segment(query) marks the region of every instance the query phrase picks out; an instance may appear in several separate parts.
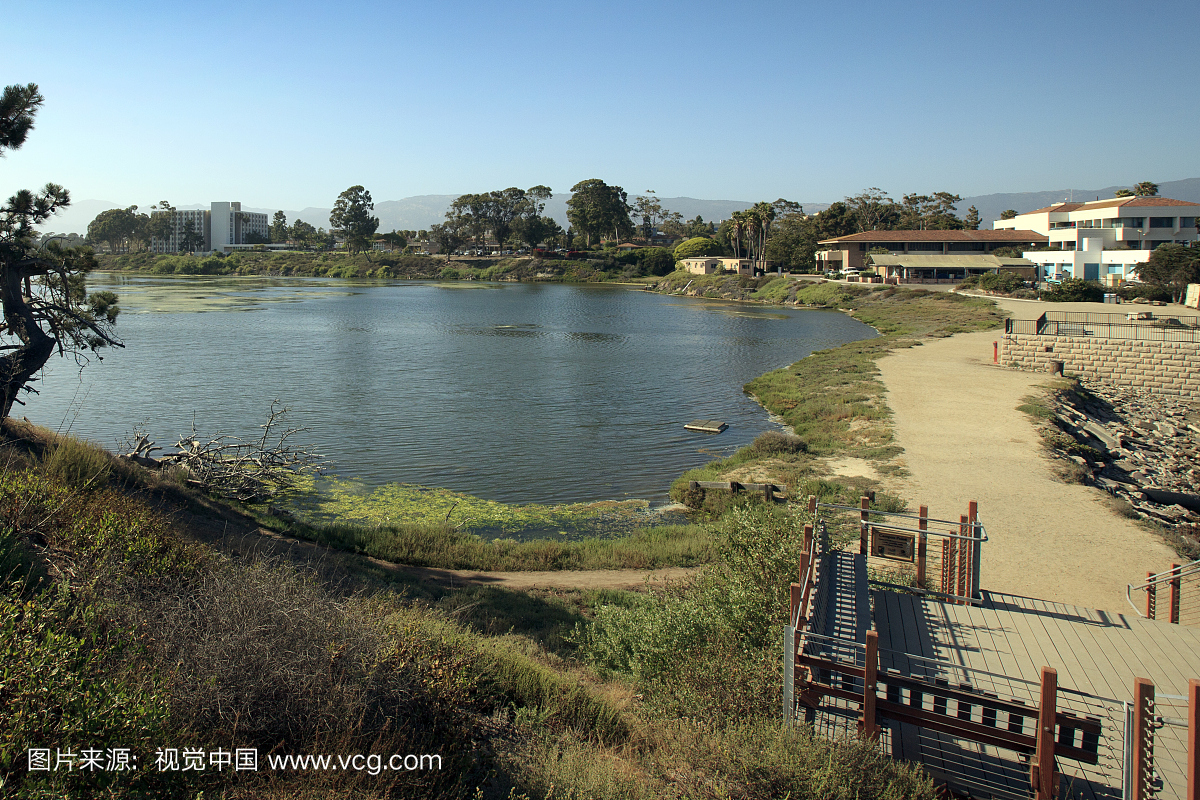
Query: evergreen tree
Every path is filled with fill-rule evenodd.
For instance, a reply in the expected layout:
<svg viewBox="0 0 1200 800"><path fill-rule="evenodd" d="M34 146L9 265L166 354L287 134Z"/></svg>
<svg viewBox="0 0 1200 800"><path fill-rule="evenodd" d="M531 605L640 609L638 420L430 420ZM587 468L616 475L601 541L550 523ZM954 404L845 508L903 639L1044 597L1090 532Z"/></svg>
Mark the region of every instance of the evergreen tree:
<svg viewBox="0 0 1200 800"><path fill-rule="evenodd" d="M0 298L4 314L0 334L0 420L8 416L21 391L34 391L30 385L56 350L62 355L70 354L84 364L88 354L108 345L123 346L112 330L118 314L117 297L113 292L86 293L85 277L96 264L90 248L62 248L53 239L41 245L35 227L71 203L67 189L49 182L41 191L20 190L0 206ZM0 154L21 147L32 128L35 114L45 100L35 84L7 86L0 98Z"/></svg>

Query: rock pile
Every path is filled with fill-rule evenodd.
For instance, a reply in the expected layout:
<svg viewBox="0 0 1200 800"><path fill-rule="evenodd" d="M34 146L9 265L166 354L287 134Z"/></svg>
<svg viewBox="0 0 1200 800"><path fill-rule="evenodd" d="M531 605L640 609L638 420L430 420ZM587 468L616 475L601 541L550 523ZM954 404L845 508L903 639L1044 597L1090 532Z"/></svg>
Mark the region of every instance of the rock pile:
<svg viewBox="0 0 1200 800"><path fill-rule="evenodd" d="M1077 455L1068 456L1087 471L1093 483L1130 503L1140 517L1153 519L1167 524L1200 523L1200 424L1200 404L1194 404L1186 398L1165 397L1100 382L1082 382L1087 394L1059 393L1056 410L1058 427L1089 448L1087 456Z"/></svg>

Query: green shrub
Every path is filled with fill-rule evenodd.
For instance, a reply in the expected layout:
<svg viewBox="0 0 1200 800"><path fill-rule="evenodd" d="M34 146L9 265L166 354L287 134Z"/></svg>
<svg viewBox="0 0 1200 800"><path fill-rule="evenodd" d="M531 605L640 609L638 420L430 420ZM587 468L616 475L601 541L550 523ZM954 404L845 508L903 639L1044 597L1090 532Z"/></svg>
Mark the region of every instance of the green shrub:
<svg viewBox="0 0 1200 800"><path fill-rule="evenodd" d="M721 563L700 573L693 581L676 588L651 593L634 605L606 605L596 608L594 622L578 628L575 637L587 659L603 672L627 674L656 690L661 702L671 705L673 712L688 713L679 705L683 697L693 713L709 713L721 716L763 712L775 704L777 676L764 666L773 659L777 627L785 621L789 586L799 562L803 541L803 518L799 508L756 504L732 508L721 521L718 547ZM692 687L681 695L677 690L684 685Z"/></svg>
<svg viewBox="0 0 1200 800"><path fill-rule="evenodd" d="M1169 302L1173 299L1170 289L1162 285L1137 282L1135 283L1123 283L1115 291L1122 300L1129 301L1138 298L1144 298L1151 301Z"/></svg>
<svg viewBox="0 0 1200 800"><path fill-rule="evenodd" d="M167 696L152 673L139 675L127 667L126 651L134 645L135 633L114 626L80 607L67 591L46 590L26 600L0 594L0 662L3 666L3 678L0 682L0 787L19 796L108 796L105 786L133 796L162 781L162 776L145 764L139 771L105 772L60 769L45 773L29 771L26 759L29 748L49 748L52 761L57 750L78 752L81 748L128 748L143 759L164 743L168 706Z"/></svg>
<svg viewBox="0 0 1200 800"><path fill-rule="evenodd" d="M1077 278L1068 278L1060 284L1048 291L1042 291L1040 297L1043 301L1056 302L1102 302L1105 291L1103 286L1097 281L1089 281Z"/></svg>
<svg viewBox="0 0 1200 800"><path fill-rule="evenodd" d="M723 254L724 249L720 243L713 239L701 236L689 239L677 245L673 252L673 257L676 262L686 258L706 256L718 256Z"/></svg>

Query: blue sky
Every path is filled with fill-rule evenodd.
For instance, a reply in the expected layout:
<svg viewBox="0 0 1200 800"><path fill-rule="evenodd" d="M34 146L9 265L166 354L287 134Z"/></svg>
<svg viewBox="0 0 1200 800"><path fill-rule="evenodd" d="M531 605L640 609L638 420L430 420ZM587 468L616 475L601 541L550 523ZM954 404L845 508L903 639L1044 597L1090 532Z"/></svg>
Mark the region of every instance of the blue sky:
<svg viewBox="0 0 1200 800"><path fill-rule="evenodd" d="M37 82L47 99L27 146L0 161L0 192L61 182L75 197L146 206L162 197L180 205L232 198L254 207L329 206L348 185L365 184L376 201L540 184L564 193L578 180L597 177L630 190L713 199L831 201L876 185L894 194L949 190L963 195L1172 180L1199 176L1200 66L1194 0L1163 0L1150 9L1126 2L660 2L323 2L82 3L11 0L0 23L0 56L5 84Z"/></svg>

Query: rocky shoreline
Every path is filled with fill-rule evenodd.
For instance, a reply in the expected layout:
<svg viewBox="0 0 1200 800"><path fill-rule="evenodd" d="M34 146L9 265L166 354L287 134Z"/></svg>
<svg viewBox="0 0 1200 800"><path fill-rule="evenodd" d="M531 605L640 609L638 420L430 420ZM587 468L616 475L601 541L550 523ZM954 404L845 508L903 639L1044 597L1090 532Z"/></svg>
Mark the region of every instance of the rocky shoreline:
<svg viewBox="0 0 1200 800"><path fill-rule="evenodd" d="M1200 524L1200 404L1182 398L1161 396L1096 381L1080 381L1085 392L1056 392L1054 424L1084 446L1068 449L1066 456L1086 471L1089 482L1128 502L1139 517L1172 526Z"/></svg>

